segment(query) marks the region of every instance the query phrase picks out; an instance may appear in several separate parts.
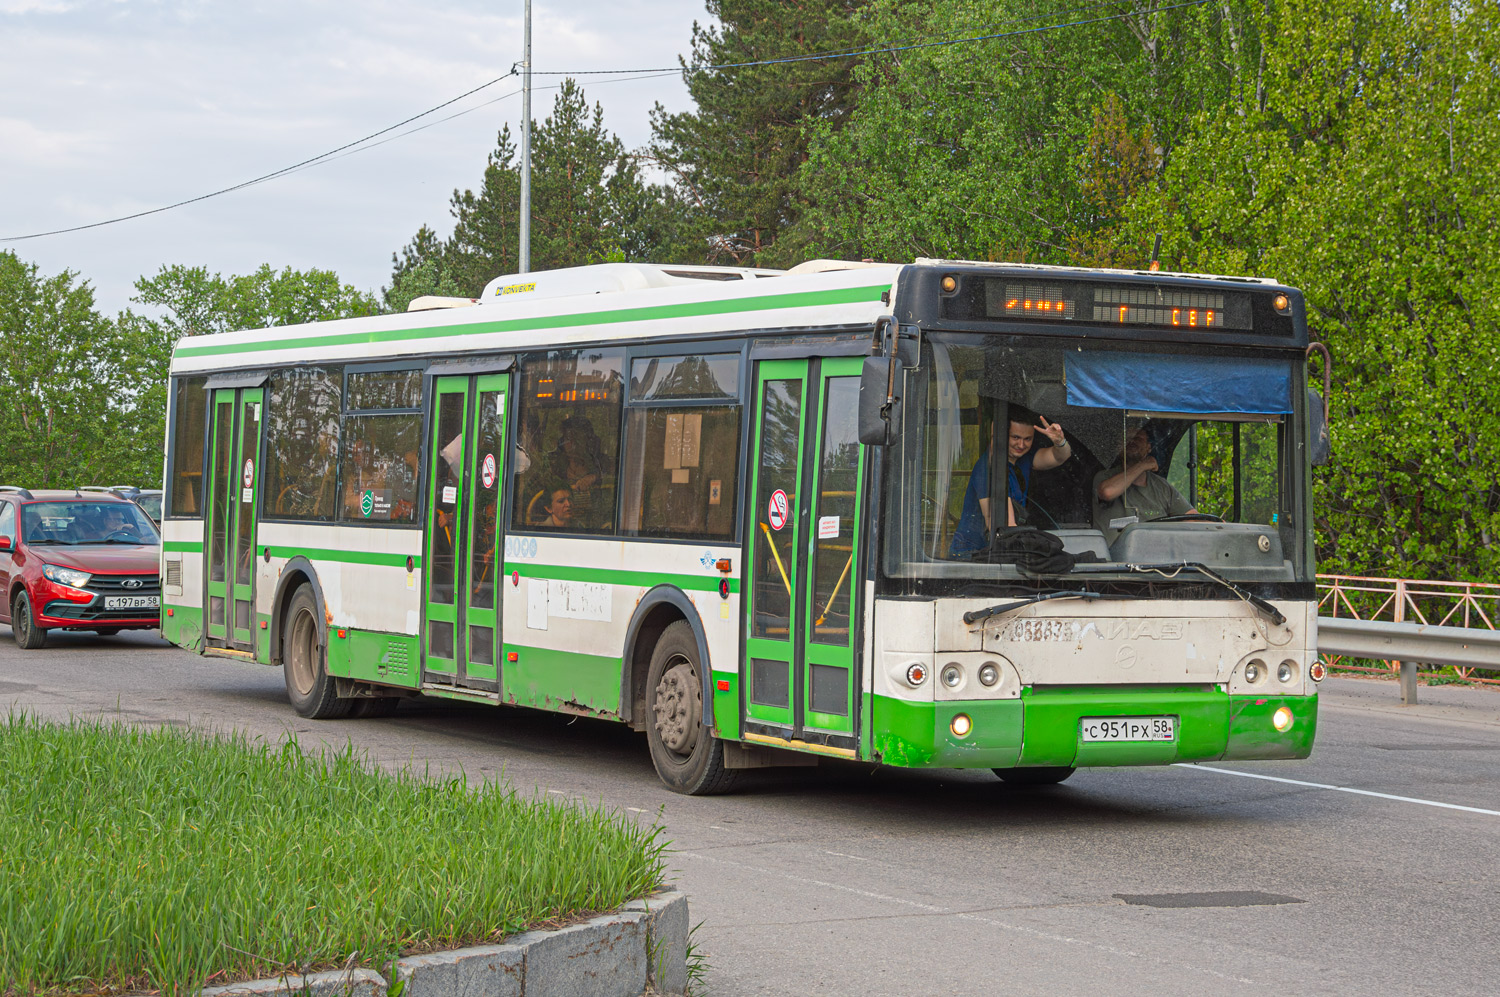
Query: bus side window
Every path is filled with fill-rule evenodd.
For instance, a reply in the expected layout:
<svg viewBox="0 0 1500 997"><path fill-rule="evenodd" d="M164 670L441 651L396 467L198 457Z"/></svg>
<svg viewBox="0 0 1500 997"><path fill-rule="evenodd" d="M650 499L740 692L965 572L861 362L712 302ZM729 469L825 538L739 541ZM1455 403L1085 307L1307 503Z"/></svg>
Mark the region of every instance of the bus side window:
<svg viewBox="0 0 1500 997"><path fill-rule="evenodd" d="M519 422L516 444L512 528L521 530L537 528L548 516L549 491L561 486L571 490L571 515L565 531L596 534L613 532L621 413L623 401L623 349L544 351L524 356Z"/></svg>

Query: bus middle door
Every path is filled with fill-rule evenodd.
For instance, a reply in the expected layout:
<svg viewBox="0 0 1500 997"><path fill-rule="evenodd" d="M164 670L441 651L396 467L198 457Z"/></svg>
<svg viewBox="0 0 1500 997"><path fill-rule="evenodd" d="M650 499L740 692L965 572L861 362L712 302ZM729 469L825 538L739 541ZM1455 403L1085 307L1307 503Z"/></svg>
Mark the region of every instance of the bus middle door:
<svg viewBox="0 0 1500 997"><path fill-rule="evenodd" d="M855 597L860 581L858 558L863 507L864 450L857 437L859 359L762 361L757 374L757 425L755 435L751 554L748 566L745 672L747 731L853 751L858 683L855 668Z"/></svg>
<svg viewBox="0 0 1500 997"><path fill-rule="evenodd" d="M440 376L434 382L425 554L426 575L423 684L458 686L500 694L500 680L495 657L500 646L500 601L503 591L497 580L503 539L499 531L508 375Z"/></svg>

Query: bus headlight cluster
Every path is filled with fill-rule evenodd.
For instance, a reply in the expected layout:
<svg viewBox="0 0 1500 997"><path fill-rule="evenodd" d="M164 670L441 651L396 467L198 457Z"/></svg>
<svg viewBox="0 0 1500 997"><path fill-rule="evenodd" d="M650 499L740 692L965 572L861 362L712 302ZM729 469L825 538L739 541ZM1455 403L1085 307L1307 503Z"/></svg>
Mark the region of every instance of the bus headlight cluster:
<svg viewBox="0 0 1500 997"><path fill-rule="evenodd" d="M940 677L942 682L948 689L956 689L962 684L963 678L963 669L958 663L950 663L943 668Z"/></svg>
<svg viewBox="0 0 1500 997"><path fill-rule="evenodd" d="M993 687L1000 681L1000 671L995 662L985 662L980 668L978 672L978 677L981 684L987 687Z"/></svg>

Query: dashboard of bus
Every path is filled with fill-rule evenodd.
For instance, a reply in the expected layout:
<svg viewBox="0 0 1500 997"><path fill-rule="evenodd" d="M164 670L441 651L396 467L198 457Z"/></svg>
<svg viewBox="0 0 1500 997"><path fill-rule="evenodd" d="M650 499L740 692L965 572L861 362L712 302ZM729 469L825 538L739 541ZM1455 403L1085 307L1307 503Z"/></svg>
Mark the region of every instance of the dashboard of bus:
<svg viewBox="0 0 1500 997"><path fill-rule="evenodd" d="M881 570L896 591L971 591L976 581L1058 584L1143 583L1176 577L1166 565L1199 564L1226 579L1276 590L1312 580L1306 447L1306 394L1301 351L976 333L931 332L922 341L917 367L905 371L905 423L886 465Z"/></svg>

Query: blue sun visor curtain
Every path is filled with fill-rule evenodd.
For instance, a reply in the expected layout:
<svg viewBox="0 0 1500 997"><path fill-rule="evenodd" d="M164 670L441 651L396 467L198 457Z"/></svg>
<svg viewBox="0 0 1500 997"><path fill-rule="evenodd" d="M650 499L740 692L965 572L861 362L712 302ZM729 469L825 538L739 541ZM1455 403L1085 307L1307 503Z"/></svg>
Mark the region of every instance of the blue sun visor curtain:
<svg viewBox="0 0 1500 997"><path fill-rule="evenodd" d="M1067 402L1071 406L1201 414L1221 413L1280 414L1292 412L1291 371L1289 361L1266 358L1235 358L1100 351L1066 354Z"/></svg>

